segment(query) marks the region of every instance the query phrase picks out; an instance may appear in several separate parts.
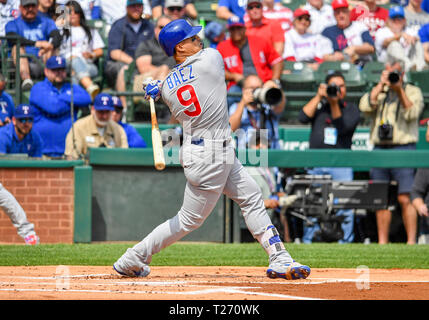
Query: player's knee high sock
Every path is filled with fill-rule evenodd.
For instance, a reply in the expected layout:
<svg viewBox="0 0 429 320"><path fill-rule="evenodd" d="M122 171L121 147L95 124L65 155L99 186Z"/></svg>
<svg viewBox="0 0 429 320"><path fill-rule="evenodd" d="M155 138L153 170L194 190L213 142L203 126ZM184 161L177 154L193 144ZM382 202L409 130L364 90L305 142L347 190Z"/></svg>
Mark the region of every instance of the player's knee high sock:
<svg viewBox="0 0 429 320"><path fill-rule="evenodd" d="M272 225L268 225L263 233L255 237L267 253L269 257L271 262L278 257L281 257L283 263L289 263L294 262L292 258L285 248L281 238L276 228Z"/></svg>

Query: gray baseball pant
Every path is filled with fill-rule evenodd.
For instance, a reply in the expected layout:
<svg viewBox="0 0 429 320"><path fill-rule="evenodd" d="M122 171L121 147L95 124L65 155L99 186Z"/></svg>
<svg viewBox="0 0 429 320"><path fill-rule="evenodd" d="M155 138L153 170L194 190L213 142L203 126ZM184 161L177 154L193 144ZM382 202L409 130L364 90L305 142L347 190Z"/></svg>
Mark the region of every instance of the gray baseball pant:
<svg viewBox="0 0 429 320"><path fill-rule="evenodd" d="M21 206L10 192L4 188L0 182L0 207L8 216L11 220L13 224L17 229L17 234L24 238L35 233L33 224L28 222L27 217L25 212Z"/></svg>
<svg viewBox="0 0 429 320"><path fill-rule="evenodd" d="M197 146L184 142L181 151L182 164L187 181L183 204L177 215L158 226L139 243L127 251L126 255L133 254L132 260L136 259L146 264L150 264L153 255L182 238L189 233L201 226L214 208L222 193L234 201L240 206L246 225L253 236L261 243L261 239L267 227L272 224L264 205L261 190L236 157L232 142L224 146L218 142L205 140L205 147ZM291 261L290 255L286 252Z"/></svg>

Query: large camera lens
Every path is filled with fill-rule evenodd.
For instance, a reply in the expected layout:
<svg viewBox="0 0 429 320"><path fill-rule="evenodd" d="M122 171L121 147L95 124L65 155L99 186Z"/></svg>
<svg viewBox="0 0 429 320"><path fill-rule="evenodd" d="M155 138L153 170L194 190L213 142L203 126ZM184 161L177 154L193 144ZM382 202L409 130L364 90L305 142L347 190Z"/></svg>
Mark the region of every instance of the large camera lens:
<svg viewBox="0 0 429 320"><path fill-rule="evenodd" d="M388 79L391 84L394 84L398 82L400 78L400 74L396 71L392 71L394 72L390 72L388 76Z"/></svg>
<svg viewBox="0 0 429 320"><path fill-rule="evenodd" d="M276 88L272 87L274 88L258 88L253 91L253 95L255 100L255 102L265 104L272 105L276 105L281 102L282 96L282 92L280 89Z"/></svg>
<svg viewBox="0 0 429 320"><path fill-rule="evenodd" d="M336 97L339 91L339 87L335 84L329 84L327 87L327 95L330 97Z"/></svg>

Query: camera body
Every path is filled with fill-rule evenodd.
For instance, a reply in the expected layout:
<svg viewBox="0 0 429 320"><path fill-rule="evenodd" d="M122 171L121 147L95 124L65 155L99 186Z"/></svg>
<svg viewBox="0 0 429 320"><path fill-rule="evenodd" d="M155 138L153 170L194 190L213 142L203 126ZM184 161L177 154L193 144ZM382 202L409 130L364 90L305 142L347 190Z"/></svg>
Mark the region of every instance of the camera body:
<svg viewBox="0 0 429 320"><path fill-rule="evenodd" d="M333 98L337 96L340 91L340 88L334 83L328 85L326 91L328 96Z"/></svg>
<svg viewBox="0 0 429 320"><path fill-rule="evenodd" d="M256 88L253 92L253 96L254 100L257 104L261 104L276 105L281 102L282 96L282 91L277 88L274 87L270 88Z"/></svg>
<svg viewBox="0 0 429 320"><path fill-rule="evenodd" d="M392 84L393 84L397 83L400 79L401 76L399 72L397 71L393 71L389 73L388 78L389 82Z"/></svg>
<svg viewBox="0 0 429 320"><path fill-rule="evenodd" d="M379 125L378 130L378 136L381 142L382 141L391 141L393 138L393 127L391 124L387 123L382 123L384 124Z"/></svg>

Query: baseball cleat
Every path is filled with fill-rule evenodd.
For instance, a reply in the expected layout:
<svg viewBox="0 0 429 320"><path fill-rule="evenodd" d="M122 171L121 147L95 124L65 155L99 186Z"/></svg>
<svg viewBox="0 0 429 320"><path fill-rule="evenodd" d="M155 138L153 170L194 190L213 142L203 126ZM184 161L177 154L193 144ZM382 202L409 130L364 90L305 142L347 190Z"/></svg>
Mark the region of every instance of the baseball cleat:
<svg viewBox="0 0 429 320"><path fill-rule="evenodd" d="M113 268L116 272L122 275L130 277L147 277L150 273L150 267L146 264L141 261L137 254L133 249L129 248L125 254L121 257L114 263Z"/></svg>
<svg viewBox="0 0 429 320"><path fill-rule="evenodd" d="M272 279L279 278L290 280L305 279L309 276L311 271L310 267L296 262L291 263L287 264L280 265L282 264L271 264L267 270L267 276Z"/></svg>
<svg viewBox="0 0 429 320"><path fill-rule="evenodd" d="M150 273L150 268L149 266L145 266L142 268L134 268L122 269L114 264L113 267L114 270L121 275L131 277L145 277L149 275Z"/></svg>
<svg viewBox="0 0 429 320"><path fill-rule="evenodd" d="M40 243L40 239L37 235L33 234L34 235L30 235L24 238L26 246L27 245L38 245Z"/></svg>

